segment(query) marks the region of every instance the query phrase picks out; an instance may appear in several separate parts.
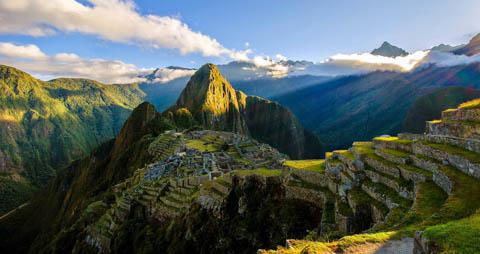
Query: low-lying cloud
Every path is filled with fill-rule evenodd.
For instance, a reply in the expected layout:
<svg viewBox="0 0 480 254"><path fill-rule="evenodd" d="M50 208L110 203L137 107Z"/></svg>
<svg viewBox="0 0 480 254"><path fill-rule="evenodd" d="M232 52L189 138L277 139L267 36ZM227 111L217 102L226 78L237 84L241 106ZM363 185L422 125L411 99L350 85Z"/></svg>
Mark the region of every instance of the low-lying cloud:
<svg viewBox="0 0 480 254"><path fill-rule="evenodd" d="M13 66L30 73L40 78L44 79L60 77L73 77L94 79L106 83L127 83L145 81L144 75L151 73L154 69L141 69L132 64L128 64L117 60L93 59L85 59L75 54L69 53L61 53L53 55L48 55L35 45L18 45L11 43L0 43L0 63Z"/></svg>

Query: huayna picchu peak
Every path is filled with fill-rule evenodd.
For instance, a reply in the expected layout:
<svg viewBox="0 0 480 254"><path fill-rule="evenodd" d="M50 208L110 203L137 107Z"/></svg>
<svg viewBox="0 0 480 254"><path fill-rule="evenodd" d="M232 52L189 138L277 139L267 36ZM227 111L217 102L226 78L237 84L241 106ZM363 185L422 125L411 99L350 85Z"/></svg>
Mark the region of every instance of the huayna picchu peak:
<svg viewBox="0 0 480 254"><path fill-rule="evenodd" d="M319 157L322 152L322 145L318 139L301 125L293 113L279 104L256 96L248 96L240 91L236 91L222 75L215 64L205 64L191 77L176 103L164 113L172 119L179 125L185 125L186 121L193 125L197 123L203 128L221 131L228 131L253 137L272 146L294 158L312 158Z"/></svg>

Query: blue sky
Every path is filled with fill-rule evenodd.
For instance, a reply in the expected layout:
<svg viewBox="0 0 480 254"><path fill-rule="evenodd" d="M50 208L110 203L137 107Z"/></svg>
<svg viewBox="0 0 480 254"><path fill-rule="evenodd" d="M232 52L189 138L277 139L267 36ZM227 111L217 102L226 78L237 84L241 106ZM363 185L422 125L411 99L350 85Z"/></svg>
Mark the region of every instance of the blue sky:
<svg viewBox="0 0 480 254"><path fill-rule="evenodd" d="M380 0L327 0L323 1L307 0L290 1L286 0L255 0L230 1L220 0L198 1L166 0L154 1L148 0L126 1L133 6L131 11L142 17L153 15L160 17L171 17L187 26L192 33L200 33L215 41L220 45L216 50L223 53L206 54L204 49L192 50L182 54L179 48L165 47L155 39L149 38L148 32L142 34L146 39L139 42L134 38L120 38L115 34L110 34L104 29L86 28L74 19L71 24L62 26L62 16L56 20L36 20L28 16L37 16L35 12L48 16L48 11L58 7L40 9L35 6L35 0L17 0L30 4L29 9L22 4L12 4L12 1L0 0L0 20L3 25L15 17L14 23L4 29L0 28L0 41L17 45L35 45L45 54L51 56L61 53L73 53L84 59L99 58L109 60L119 60L125 63L134 65L139 68L151 68L172 65L191 67L197 67L206 62L222 63L232 61L231 53L251 49L250 58L257 55L274 57L278 53L289 59L319 61L338 53L366 52L378 46L384 41L388 41L411 52L428 48L439 43L459 44L467 42L470 37L480 31L478 16L480 9L480 1L476 0L415 0L390 1ZM81 1L63 0L62 4L66 2L72 2L76 5L67 7L74 10L80 4L90 8L101 3L113 5L126 3L121 0L85 0ZM38 30L41 22L43 30L53 30L37 34L34 29L26 34L17 34L32 27ZM101 22L97 16L97 20L84 26L94 26ZM122 27L117 27L113 24L111 29L121 31ZM14 5L18 5L25 9L23 13L18 11L19 7ZM162 38L162 30L156 35Z"/></svg>

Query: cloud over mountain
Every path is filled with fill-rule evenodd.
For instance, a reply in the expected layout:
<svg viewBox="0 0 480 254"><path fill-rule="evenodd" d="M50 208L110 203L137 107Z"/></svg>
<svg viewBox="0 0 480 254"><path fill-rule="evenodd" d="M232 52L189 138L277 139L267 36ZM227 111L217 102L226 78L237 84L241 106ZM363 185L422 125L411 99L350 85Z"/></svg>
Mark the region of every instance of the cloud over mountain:
<svg viewBox="0 0 480 254"><path fill-rule="evenodd" d="M204 56L227 57L238 60L245 60L249 51L239 51L227 48L220 44L217 40L199 32L192 31L189 26L177 18L168 16L144 15L137 10L133 0L89 0L87 4L72 0L17 0L13 1L7 0L0 0L0 33L7 34L22 34L34 36L46 36L61 32L76 32L94 35L110 41L138 45L144 47L176 49L182 54L199 53Z"/></svg>
<svg viewBox="0 0 480 254"><path fill-rule="evenodd" d="M95 79L107 83L127 83L146 80L140 76L151 73L152 69L141 69L132 64L128 64L117 60L93 59L85 59L75 54L69 53L61 53L53 55L48 55L35 45L19 45L3 42L0 45L0 61L4 64L10 65L31 72L44 79L62 76Z"/></svg>

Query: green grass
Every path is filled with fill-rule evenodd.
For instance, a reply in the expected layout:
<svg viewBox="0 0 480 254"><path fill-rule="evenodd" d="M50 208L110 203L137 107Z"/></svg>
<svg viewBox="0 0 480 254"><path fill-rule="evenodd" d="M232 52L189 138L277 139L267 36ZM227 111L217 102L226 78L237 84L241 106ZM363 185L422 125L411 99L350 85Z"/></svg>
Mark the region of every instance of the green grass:
<svg viewBox="0 0 480 254"><path fill-rule="evenodd" d="M477 213L469 217L463 219L429 227L424 232L424 236L430 240L432 240L442 249L442 253L479 253L480 233L480 214L478 211Z"/></svg>
<svg viewBox="0 0 480 254"><path fill-rule="evenodd" d="M243 176L254 175L260 175L268 177L273 176L280 176L282 172L281 170L275 169L261 168L257 168L259 169L247 170L234 170L233 173L239 176Z"/></svg>
<svg viewBox="0 0 480 254"><path fill-rule="evenodd" d="M325 168L325 160L317 159L319 160L289 160L285 161L283 165L291 168L301 170L305 170L319 172L323 172Z"/></svg>
<svg viewBox="0 0 480 254"><path fill-rule="evenodd" d="M384 194L392 201L396 203L401 207L405 208L409 208L411 206L412 202L402 197L394 190L383 184L379 183L375 183L368 179L364 179L364 185L372 189L375 193L379 193Z"/></svg>
<svg viewBox="0 0 480 254"><path fill-rule="evenodd" d="M219 149L219 147L215 144L208 141L205 141L201 139L196 139L192 140L188 140L186 143L186 146L191 149L195 149L200 151L203 152L211 152L218 151Z"/></svg>
<svg viewBox="0 0 480 254"><path fill-rule="evenodd" d="M389 142L394 142L396 143L403 144L407 145L412 143L414 141L409 140L399 139L398 137L390 136L387 136L383 137L375 137L373 140Z"/></svg>
<svg viewBox="0 0 480 254"><path fill-rule="evenodd" d="M409 153L403 151L392 149L382 149L380 150L386 154L394 156L403 158L407 158L409 157Z"/></svg>
<svg viewBox="0 0 480 254"><path fill-rule="evenodd" d="M480 154L471 151L455 146L444 144L433 143L427 142L421 142L425 145L432 147L432 148L446 152L450 154L459 156L464 158L468 160L473 163L480 163Z"/></svg>
<svg viewBox="0 0 480 254"><path fill-rule="evenodd" d="M338 240L330 242L321 242L302 240L294 240L290 241L291 248L282 247L278 247L277 250L261 250L260 253L267 254L287 254L310 253L320 253L339 252L348 248L369 243L382 243L387 241L395 235L395 231L390 231L388 232L381 232L375 233L359 234L348 236L343 237Z"/></svg>
<svg viewBox="0 0 480 254"><path fill-rule="evenodd" d="M479 108L480 106L480 99L477 99L473 100L463 103L459 105L459 108L464 109L470 109Z"/></svg>

